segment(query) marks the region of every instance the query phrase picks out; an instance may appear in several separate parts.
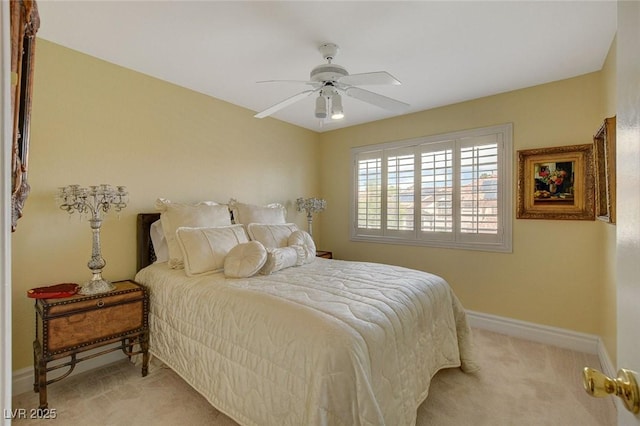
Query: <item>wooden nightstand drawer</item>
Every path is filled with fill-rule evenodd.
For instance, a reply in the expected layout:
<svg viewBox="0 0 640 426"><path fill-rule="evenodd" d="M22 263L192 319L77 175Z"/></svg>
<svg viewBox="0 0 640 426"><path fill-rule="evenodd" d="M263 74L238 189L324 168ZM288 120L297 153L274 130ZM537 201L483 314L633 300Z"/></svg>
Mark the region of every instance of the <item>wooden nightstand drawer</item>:
<svg viewBox="0 0 640 426"><path fill-rule="evenodd" d="M90 296L76 295L68 298L60 299L40 299L43 313L50 317L69 312L79 312L85 310L91 310L110 306L129 301L144 300L144 292L142 288L134 283L129 281L113 283L117 288L112 292Z"/></svg>
<svg viewBox="0 0 640 426"><path fill-rule="evenodd" d="M106 305L92 310L86 310L55 318L49 319L46 339L48 343L46 346L49 353L53 354L71 350L109 338L116 338L122 334L143 328L143 300L130 302L110 306Z"/></svg>

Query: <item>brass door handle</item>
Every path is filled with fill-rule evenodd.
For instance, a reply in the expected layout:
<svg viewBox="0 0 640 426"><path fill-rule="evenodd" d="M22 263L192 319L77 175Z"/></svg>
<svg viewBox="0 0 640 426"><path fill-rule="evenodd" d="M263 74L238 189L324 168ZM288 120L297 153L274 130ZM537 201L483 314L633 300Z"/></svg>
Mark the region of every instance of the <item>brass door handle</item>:
<svg viewBox="0 0 640 426"><path fill-rule="evenodd" d="M634 414L640 413L640 391L636 380L632 371L624 369L619 369L617 378L613 379L609 377L597 370L585 366L583 373L583 382L586 392L590 395L596 397L605 397L609 395L616 395L622 399L626 408Z"/></svg>

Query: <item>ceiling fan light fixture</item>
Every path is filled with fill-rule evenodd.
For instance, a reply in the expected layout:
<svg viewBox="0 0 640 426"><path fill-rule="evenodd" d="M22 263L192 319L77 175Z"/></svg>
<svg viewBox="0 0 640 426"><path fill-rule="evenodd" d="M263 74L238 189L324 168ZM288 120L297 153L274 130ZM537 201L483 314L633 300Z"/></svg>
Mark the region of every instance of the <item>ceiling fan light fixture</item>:
<svg viewBox="0 0 640 426"><path fill-rule="evenodd" d="M344 118L344 113L341 99L341 95L335 92L331 97L331 119L337 120Z"/></svg>
<svg viewBox="0 0 640 426"><path fill-rule="evenodd" d="M315 117L321 119L325 119L327 116L327 101L325 97L321 94L320 95L316 100Z"/></svg>

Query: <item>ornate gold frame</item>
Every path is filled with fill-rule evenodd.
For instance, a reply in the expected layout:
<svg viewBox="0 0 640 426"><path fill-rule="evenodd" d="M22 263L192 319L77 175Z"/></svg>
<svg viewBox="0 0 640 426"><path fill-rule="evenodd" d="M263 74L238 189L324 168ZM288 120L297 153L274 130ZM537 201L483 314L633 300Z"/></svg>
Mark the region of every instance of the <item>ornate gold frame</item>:
<svg viewBox="0 0 640 426"><path fill-rule="evenodd" d="M595 177L596 175L596 219L615 224L616 220L616 116L606 119L594 137Z"/></svg>
<svg viewBox="0 0 640 426"><path fill-rule="evenodd" d="M587 220L595 220L594 165L592 144L579 145L525 150L518 151L518 194L517 219ZM555 168L557 164L571 170L565 171L564 184L565 192L558 193L540 188L544 183L540 178L543 169L547 174L550 166Z"/></svg>
<svg viewBox="0 0 640 426"><path fill-rule="evenodd" d="M40 25L39 15L36 2L32 0L10 0L11 56L11 100L13 119L12 165L12 232L16 229L17 221L22 215L23 207L30 190L27 177L30 130L31 107L36 33Z"/></svg>

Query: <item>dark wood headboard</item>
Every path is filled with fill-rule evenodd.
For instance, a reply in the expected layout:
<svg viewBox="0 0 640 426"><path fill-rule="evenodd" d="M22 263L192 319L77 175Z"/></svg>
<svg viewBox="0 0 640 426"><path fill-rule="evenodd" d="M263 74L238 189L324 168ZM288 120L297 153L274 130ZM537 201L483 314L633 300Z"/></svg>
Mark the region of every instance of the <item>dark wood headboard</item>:
<svg viewBox="0 0 640 426"><path fill-rule="evenodd" d="M137 254L136 252L137 260L137 271L151 264L156 260L156 256L153 247L150 236L150 228L152 224L160 218L160 213L139 213L137 216Z"/></svg>

